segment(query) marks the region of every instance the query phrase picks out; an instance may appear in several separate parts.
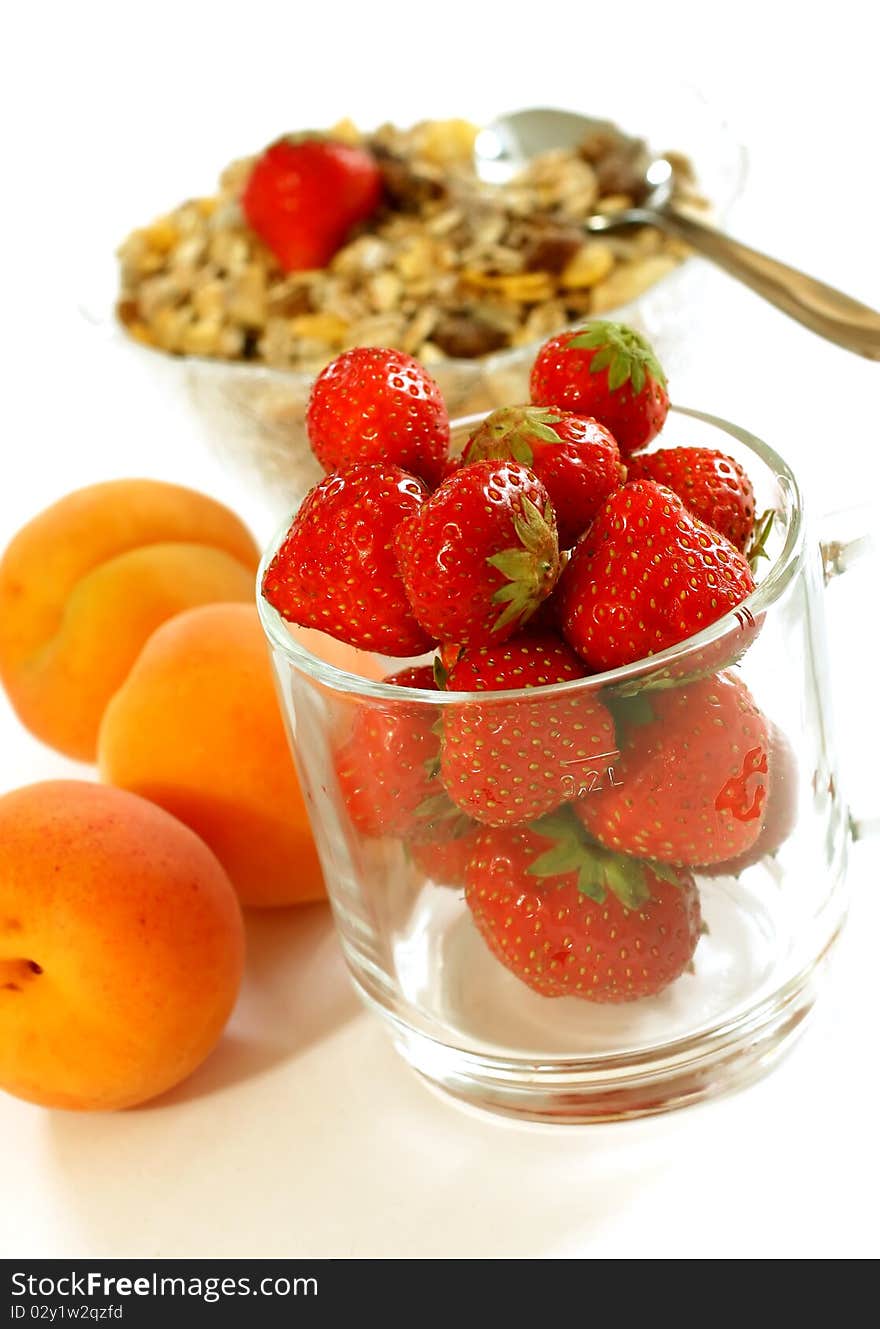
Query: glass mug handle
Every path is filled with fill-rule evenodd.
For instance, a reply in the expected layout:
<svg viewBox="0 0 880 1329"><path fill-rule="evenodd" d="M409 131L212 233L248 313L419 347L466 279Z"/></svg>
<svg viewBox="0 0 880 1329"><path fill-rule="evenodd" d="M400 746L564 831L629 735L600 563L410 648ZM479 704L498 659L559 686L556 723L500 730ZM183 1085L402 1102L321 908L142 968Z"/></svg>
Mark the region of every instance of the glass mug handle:
<svg viewBox="0 0 880 1329"><path fill-rule="evenodd" d="M822 517L819 524L821 554L826 586L843 574L869 561L876 561L880 523L880 510L875 505L865 504L838 510ZM861 816L851 815L850 822L853 840L860 840L880 834L880 809L871 815ZM832 685L841 672L839 668L832 671Z"/></svg>

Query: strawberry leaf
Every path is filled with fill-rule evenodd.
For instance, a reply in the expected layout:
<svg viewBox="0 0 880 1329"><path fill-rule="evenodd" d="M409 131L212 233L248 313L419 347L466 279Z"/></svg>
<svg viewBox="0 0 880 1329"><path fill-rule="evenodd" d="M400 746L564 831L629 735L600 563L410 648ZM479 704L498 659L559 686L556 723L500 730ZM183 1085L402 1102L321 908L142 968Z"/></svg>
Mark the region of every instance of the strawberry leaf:
<svg viewBox="0 0 880 1329"><path fill-rule="evenodd" d="M534 460L533 450L528 440L514 434L508 438L508 455L514 460L526 466L531 466ZM505 455L500 449L498 455Z"/></svg>
<svg viewBox="0 0 880 1329"><path fill-rule="evenodd" d="M614 351L612 347L605 347L593 356L590 363L590 372L599 372L609 368L613 361L614 357Z"/></svg>
<svg viewBox="0 0 880 1329"><path fill-rule="evenodd" d="M568 838L580 835L582 830L580 823L569 808L564 807L554 812L549 814L529 824L529 828L537 834L556 840Z"/></svg>
<svg viewBox="0 0 880 1329"><path fill-rule="evenodd" d="M604 867L605 879L609 887L624 906L629 909L638 909L652 898L646 882L643 864L637 860L615 855L609 855Z"/></svg>
<svg viewBox="0 0 880 1329"><path fill-rule="evenodd" d="M637 729L651 723L656 718L648 694L644 691L628 693L622 691L614 694L605 694L605 700L614 720L616 740L619 747L625 744L632 730Z"/></svg>
<svg viewBox="0 0 880 1329"><path fill-rule="evenodd" d="M553 846L538 857L528 868L528 872L540 879L576 873L578 890L600 903L605 900L605 893L590 844L587 840L583 827L570 809L563 809L529 825L533 831L552 840Z"/></svg>
<svg viewBox="0 0 880 1329"><path fill-rule="evenodd" d="M774 509L767 509L757 520L752 539L746 552L746 557L752 573L756 573L759 561L763 558L770 558L766 548L766 544L772 530L776 514Z"/></svg>
<svg viewBox="0 0 880 1329"><path fill-rule="evenodd" d="M594 320L575 336L568 344L569 348L586 349L601 347L605 346L608 341L607 329L612 325L603 320Z"/></svg>
<svg viewBox="0 0 880 1329"><path fill-rule="evenodd" d="M439 656L435 656L433 663L433 676L435 684L438 690L447 690L448 676L448 672Z"/></svg>
<svg viewBox="0 0 880 1329"><path fill-rule="evenodd" d="M631 729L649 724L656 718L648 696L643 692L627 700L622 717L627 727Z"/></svg>
<svg viewBox="0 0 880 1329"><path fill-rule="evenodd" d="M468 446L468 461L491 458L509 458L530 467L534 460L533 442L538 440L552 444L561 443L560 436L553 426L561 422L562 417L550 409L542 407L513 407L503 408L489 416L470 438Z"/></svg>
<svg viewBox="0 0 880 1329"><path fill-rule="evenodd" d="M520 513L514 515L514 524L516 532L524 548L534 554L541 554L553 543L552 532L553 512L548 503L543 516L535 505L527 498L523 497L521 501Z"/></svg>
<svg viewBox="0 0 880 1329"><path fill-rule="evenodd" d="M550 591L558 576L560 568L558 545L552 507L547 503L543 515L531 501L522 497L519 512L514 515L514 529L522 547L503 550L487 558L487 562L507 579L507 584L497 588L492 597L493 602L505 606L491 629L494 633L513 623L526 621Z"/></svg>
<svg viewBox="0 0 880 1329"><path fill-rule="evenodd" d="M533 609L529 608L528 603L522 600L515 591L514 596L492 626L491 631L496 632L501 631L513 623L523 624L531 615ZM496 600L500 598L502 592L498 592L492 599Z"/></svg>
<svg viewBox="0 0 880 1329"><path fill-rule="evenodd" d="M426 798L416 807L415 812L416 817L428 823L433 823L447 820L451 817L460 815L459 810L452 802L448 795L444 792L435 795L431 795Z"/></svg>
<svg viewBox="0 0 880 1329"><path fill-rule="evenodd" d="M522 549L507 549L489 557L487 563L498 570L513 583L522 581L530 575L534 561L533 555L529 551ZM509 599L510 595L505 595L504 591L516 591L514 586L501 588L495 599Z"/></svg>
<svg viewBox="0 0 880 1329"><path fill-rule="evenodd" d="M608 369L608 389L615 392L631 379L634 393L638 395L645 389L649 376L662 387L666 387L665 375L653 349L644 337L628 326L604 320L594 320L568 342L568 349L591 349L596 352L590 360L589 369L591 373Z"/></svg>
<svg viewBox="0 0 880 1329"><path fill-rule="evenodd" d="M653 860L647 860L646 865L657 878L673 885L680 887L682 883L678 870L670 865Z"/></svg>
<svg viewBox="0 0 880 1329"><path fill-rule="evenodd" d="M590 865L581 869L578 876L578 891L600 904L604 903L607 897L607 893L597 876L594 867Z"/></svg>
<svg viewBox="0 0 880 1329"><path fill-rule="evenodd" d="M615 391L621 387L630 379L632 366L629 357L620 351L615 354L608 373L608 385L611 391Z"/></svg>
<svg viewBox="0 0 880 1329"><path fill-rule="evenodd" d="M636 910L641 908L652 898L645 871L649 870L659 879L682 885L677 870L668 865L640 860L607 850L589 837L583 825L569 806L529 824L530 830L553 841L551 848L538 856L528 868L529 873L541 879L577 872L577 890L602 904L609 889L626 909Z"/></svg>
<svg viewBox="0 0 880 1329"><path fill-rule="evenodd" d="M528 870L529 874L539 877L544 877L561 875L580 870L582 857L577 846L566 842L560 842L533 861Z"/></svg>
<svg viewBox="0 0 880 1329"><path fill-rule="evenodd" d="M548 414L542 419L530 418L528 426L528 433L546 442L553 444L561 441L558 431L552 427L553 424L561 422L561 417Z"/></svg>
<svg viewBox="0 0 880 1329"><path fill-rule="evenodd" d="M709 668L673 674L667 671L652 674L628 684L622 685L615 690L617 697L623 699L636 698L652 692L677 688L704 678L713 671Z"/></svg>

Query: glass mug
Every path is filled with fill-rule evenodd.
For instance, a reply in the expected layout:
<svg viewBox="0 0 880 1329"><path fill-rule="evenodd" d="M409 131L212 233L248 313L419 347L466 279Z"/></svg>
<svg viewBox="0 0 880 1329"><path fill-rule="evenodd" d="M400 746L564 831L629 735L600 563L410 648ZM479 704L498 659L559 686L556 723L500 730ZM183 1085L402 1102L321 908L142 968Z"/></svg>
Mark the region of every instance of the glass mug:
<svg viewBox="0 0 880 1329"><path fill-rule="evenodd" d="M260 615L270 644L283 713L307 802L340 940L354 984L367 1005L379 1013L404 1059L431 1081L470 1104L536 1120L582 1122L656 1113L740 1085L769 1067L802 1028L846 909L845 874L852 823L840 791L831 730L822 593L824 578L844 568L865 542L825 547L807 537L798 485L790 468L770 447L738 427L697 411L673 407L665 435L686 424L685 442L724 450L745 465L755 488L757 511L775 510L764 576L745 603L688 641L635 664L552 687L469 694L398 687L381 680L419 661L390 660L344 649L321 634L292 628L259 596ZM616 717L636 698L654 699L663 739L662 715L713 688L735 688L746 698L765 741L735 757L734 789L719 790L707 816L762 820L749 854L693 871L703 925L690 966L656 995L610 1003L536 991L498 957L479 930L460 876L445 881L447 856L435 845L364 833L339 782L342 752L362 803L381 798L369 750L351 746L352 732L392 733L414 722L423 734L435 732L476 707L488 732L517 715L536 729L556 723L555 710L608 703ZM589 800L610 789L626 791L626 765L614 735L601 752L575 764L559 800ZM654 777L699 792L704 773L679 750L674 769ZM455 424L452 447L462 447L479 416ZM761 796L748 764L766 772Z"/></svg>

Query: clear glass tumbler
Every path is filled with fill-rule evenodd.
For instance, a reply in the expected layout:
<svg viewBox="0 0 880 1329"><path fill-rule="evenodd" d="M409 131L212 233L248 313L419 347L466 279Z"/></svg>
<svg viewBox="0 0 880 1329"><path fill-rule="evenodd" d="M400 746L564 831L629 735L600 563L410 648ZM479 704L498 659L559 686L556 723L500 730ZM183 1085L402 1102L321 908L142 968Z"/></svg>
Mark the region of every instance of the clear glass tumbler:
<svg viewBox="0 0 880 1329"><path fill-rule="evenodd" d="M818 981L843 920L850 821L836 769L828 687L823 602L823 580L848 562L838 545L830 562L807 531L796 478L776 452L744 430L697 411L675 408L662 441L720 448L743 463L752 478L759 510L776 511L762 580L744 605L688 641L640 663L553 687L470 694L392 686L381 680L417 661L390 660L341 649L320 634L292 630L262 598L259 609L271 647L284 716L307 800L341 942L354 983L367 1005L379 1013L403 1057L429 1080L472 1104L532 1119L579 1122L651 1114L733 1087L766 1069L801 1029L814 1001ZM662 860L667 842L655 812L676 799L700 815L714 849L692 873L703 924L691 964L655 997L599 1002L589 986L601 980L585 965L560 996L553 980L556 965L573 963L562 937L558 952L521 932L522 897L489 941L475 920L473 886L465 887L442 823L415 843L409 833L366 834L364 809L388 801L387 756L405 750L408 765L430 756L456 724L476 722L489 734L518 723L539 735L559 724L559 714L593 713L600 702L616 721L608 740L574 756L559 788L559 800L613 850ZM750 716L746 727L707 763L700 741L681 745L683 715L698 732L716 693L737 697ZM619 720L648 699L656 761L641 769ZM675 761L664 761L661 750L676 726ZM461 446L476 421L458 423L453 434ZM531 955L532 985L520 972ZM442 772L434 782L443 808ZM424 745L405 748L415 731Z"/></svg>

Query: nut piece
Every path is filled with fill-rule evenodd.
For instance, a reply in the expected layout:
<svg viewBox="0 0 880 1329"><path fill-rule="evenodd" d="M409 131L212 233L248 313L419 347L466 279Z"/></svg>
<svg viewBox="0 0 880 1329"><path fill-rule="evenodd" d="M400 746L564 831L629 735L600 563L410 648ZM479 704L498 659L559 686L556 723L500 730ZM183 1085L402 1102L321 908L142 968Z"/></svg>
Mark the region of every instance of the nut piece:
<svg viewBox="0 0 880 1329"><path fill-rule="evenodd" d="M566 289L582 289L594 286L609 274L614 266L614 255L609 246L601 241L589 241L581 246L560 274L559 285Z"/></svg>

